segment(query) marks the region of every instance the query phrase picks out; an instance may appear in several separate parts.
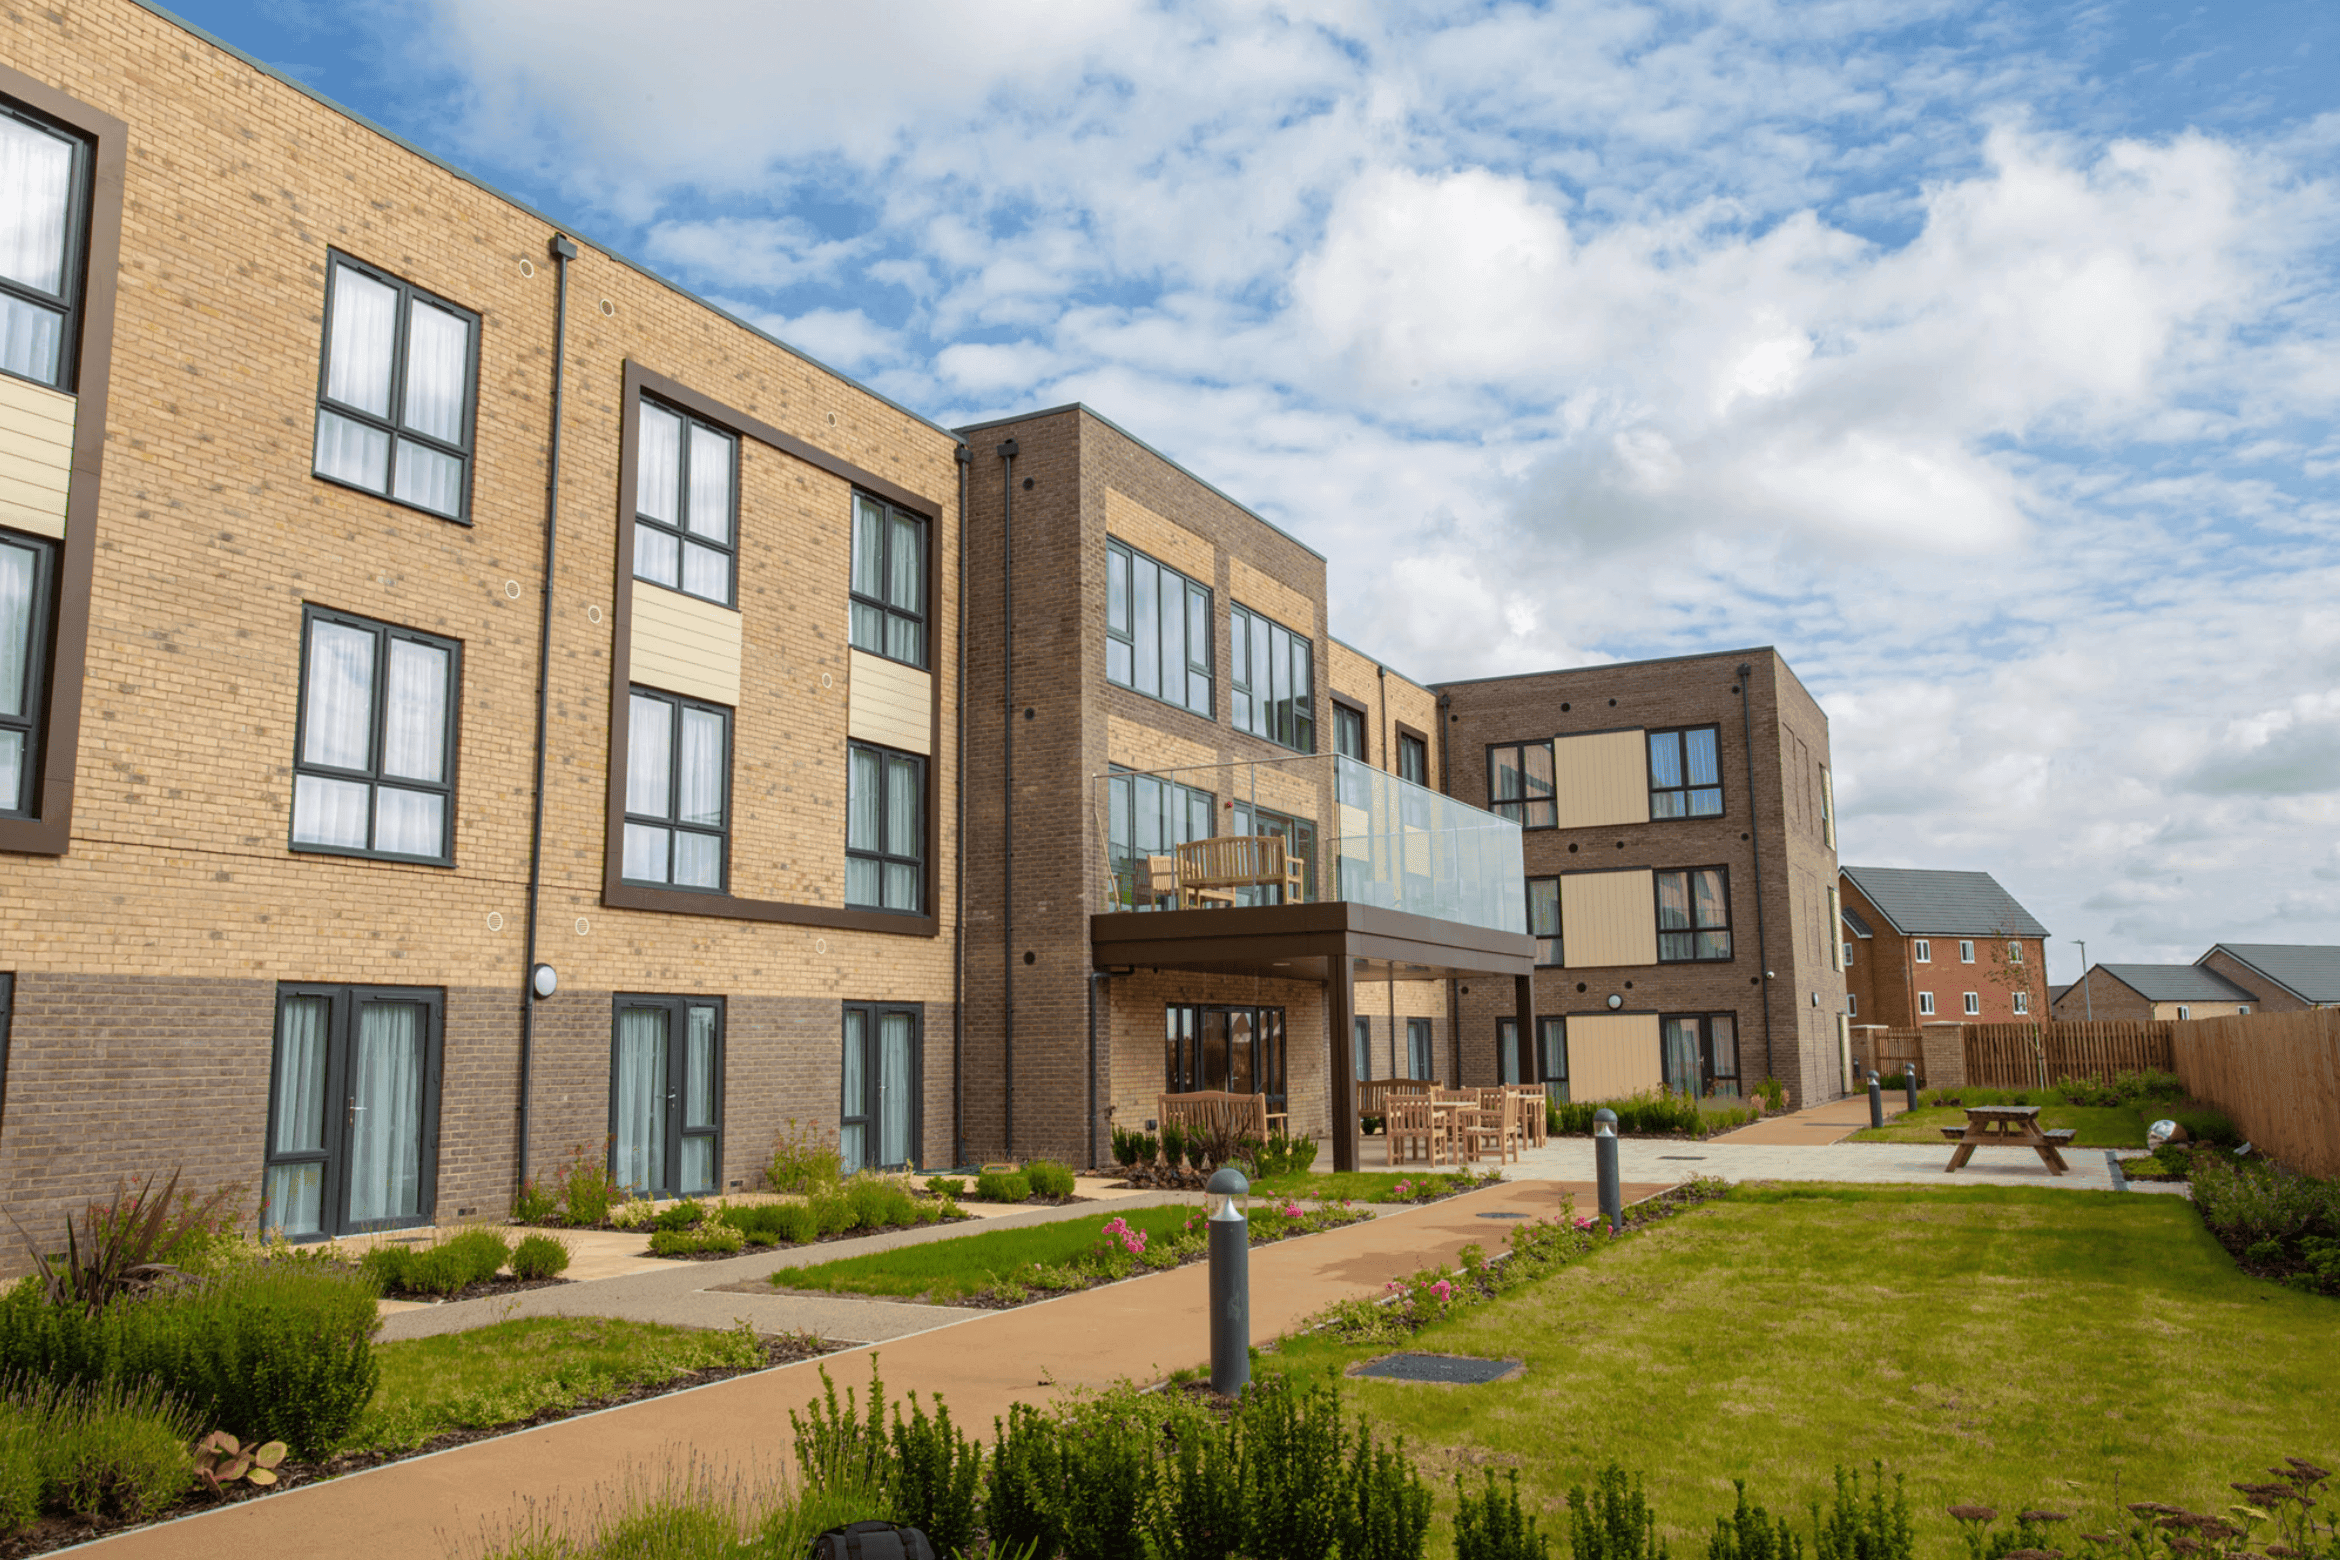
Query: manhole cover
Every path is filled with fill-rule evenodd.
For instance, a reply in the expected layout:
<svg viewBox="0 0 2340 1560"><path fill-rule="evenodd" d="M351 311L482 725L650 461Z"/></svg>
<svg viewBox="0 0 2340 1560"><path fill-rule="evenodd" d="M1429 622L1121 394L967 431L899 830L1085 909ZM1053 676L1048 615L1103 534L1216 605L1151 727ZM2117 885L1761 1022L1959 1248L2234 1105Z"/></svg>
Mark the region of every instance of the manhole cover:
<svg viewBox="0 0 2340 1560"><path fill-rule="evenodd" d="M1522 1369L1523 1362L1516 1360L1486 1359L1427 1353L1406 1352L1388 1355L1353 1369L1352 1375L1396 1380L1456 1384L1485 1384L1507 1378Z"/></svg>
<svg viewBox="0 0 2340 1560"><path fill-rule="evenodd" d="M1662 1160L1695 1161L1704 1161L1708 1156L1668 1155L1657 1156Z"/></svg>
<svg viewBox="0 0 2340 1560"><path fill-rule="evenodd" d="M1526 1219L1530 1216L1525 1212L1512 1211L1491 1211L1481 1212L1475 1216L1485 1219L1516 1220Z"/></svg>

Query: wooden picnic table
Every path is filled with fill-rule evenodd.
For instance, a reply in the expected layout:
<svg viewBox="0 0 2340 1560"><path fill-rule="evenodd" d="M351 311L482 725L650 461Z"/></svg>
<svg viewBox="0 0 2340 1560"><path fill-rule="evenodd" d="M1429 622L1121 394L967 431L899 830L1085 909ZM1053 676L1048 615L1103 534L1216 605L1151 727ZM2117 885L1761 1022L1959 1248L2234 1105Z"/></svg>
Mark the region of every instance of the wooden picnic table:
<svg viewBox="0 0 2340 1560"><path fill-rule="evenodd" d="M2066 1174L2069 1168L2058 1149L2075 1135L2073 1130L2043 1131L2038 1124L2039 1106L1986 1105L1964 1107L1968 1119L1964 1128L1942 1127L1943 1136L1957 1145L1944 1173L1953 1173L1965 1166L1978 1146L2028 1148L2037 1152L2053 1174Z"/></svg>

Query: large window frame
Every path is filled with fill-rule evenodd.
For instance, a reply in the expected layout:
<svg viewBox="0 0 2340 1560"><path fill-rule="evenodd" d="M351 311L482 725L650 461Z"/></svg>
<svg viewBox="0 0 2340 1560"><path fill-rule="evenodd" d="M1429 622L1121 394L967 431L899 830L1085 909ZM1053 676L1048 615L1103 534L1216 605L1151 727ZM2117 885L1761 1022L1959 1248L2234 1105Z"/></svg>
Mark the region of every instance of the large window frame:
<svg viewBox="0 0 2340 1560"><path fill-rule="evenodd" d="M1218 805L1215 794L1158 776L1116 768L1107 779L1107 837L1109 870L1112 874L1114 909L1155 909L1139 886L1147 856L1174 855L1177 845L1214 836Z"/></svg>
<svg viewBox="0 0 2340 1560"><path fill-rule="evenodd" d="M1368 716L1365 709L1335 695L1332 700L1334 750L1337 755L1345 756L1370 765Z"/></svg>
<svg viewBox="0 0 2340 1560"><path fill-rule="evenodd" d="M643 394L638 405L632 578L724 607L736 608L738 583L738 529L742 442L737 432L650 394ZM653 483L664 486L669 473L651 455L653 417L671 419L675 431L670 491L652 493ZM723 464L719 491L705 468L716 460ZM651 505L670 507L673 512L662 516ZM711 572L719 567L721 579L717 590Z"/></svg>
<svg viewBox="0 0 2340 1560"><path fill-rule="evenodd" d="M1396 739L1397 759L1395 771L1400 778L1425 787L1429 787L1428 738L1400 726Z"/></svg>
<svg viewBox="0 0 2340 1560"><path fill-rule="evenodd" d="M1540 967L1559 967L1564 963L1561 887L1559 876L1529 877L1526 882L1528 931L1538 942L1536 964Z"/></svg>
<svg viewBox="0 0 2340 1560"><path fill-rule="evenodd" d="M613 996L609 1096L610 1145L608 1167L612 1182L644 1196L665 1197L719 1194L724 1190L723 1130L726 1074L726 1001L720 996L687 996L621 992ZM623 1160L626 1138L620 1119L624 1101L623 1052L626 1040L624 1018L629 1011L656 1011L666 1015L660 1062L665 1100L652 1102L662 1128L654 1178L632 1175ZM693 1014L711 1014L704 1077L694 1071ZM706 1173L694 1183L692 1160L702 1158Z"/></svg>
<svg viewBox="0 0 2340 1560"><path fill-rule="evenodd" d="M638 684L629 689L628 745L624 775L623 882L696 894L727 895L735 711L723 706ZM690 812L685 783L698 777L684 772L692 743L686 738L694 716L716 720L719 734L716 821L710 826L705 808ZM647 780L654 757L646 747L645 704L665 705L671 712L665 719L666 747L663 764L664 808L654 811L645 804L652 799L646 789L638 791L636 780ZM714 841L714 881L682 881L686 841ZM662 875L653 877L634 870L648 860L653 830L665 836L658 849ZM705 845L693 844L687 862L695 876L703 876ZM692 787L704 802L703 789Z"/></svg>
<svg viewBox="0 0 2340 1560"><path fill-rule="evenodd" d="M456 640L312 604L303 605L295 736L294 773L287 842L293 852L453 866L462 680L462 643ZM311 756L311 740L318 735L312 677L318 675L317 642L322 628L369 635L372 640L366 762L358 766L339 765ZM392 685L401 644L444 656L445 678L440 692L439 779L390 771ZM440 811L440 848L434 852L400 851L379 846L384 793L436 798ZM330 787L363 786L365 794L365 842L360 845L302 835L305 797L316 796L321 807Z"/></svg>
<svg viewBox="0 0 2340 1560"><path fill-rule="evenodd" d="M864 1168L913 1170L923 1163L923 1005L916 1003L849 1001L842 1004L839 1133L840 1167L850 1174ZM908 1027L907 1077L897 1084L907 1092L907 1120L903 1158L883 1159L884 1026L889 1019L905 1019Z"/></svg>
<svg viewBox="0 0 2340 1560"><path fill-rule="evenodd" d="M445 994L443 989L285 983L278 985L271 1034L271 1065L263 1155L260 1227L293 1241L325 1240L356 1233L428 1226L434 1221L445 1022ZM350 1205L354 1176L350 1158L360 1126L355 1052L361 1038L360 1009L372 1004L416 1006L422 1010L417 1108L416 1207L412 1213L372 1219L357 1217ZM303 1078L286 1076L288 1016L292 1003L319 1000L327 1004L320 1054L315 1059L317 1098L316 1142L287 1147L286 1139L302 1134L302 1123L285 1119ZM318 1177L319 1229L283 1232L278 1188L306 1168Z"/></svg>
<svg viewBox="0 0 2340 1560"><path fill-rule="evenodd" d="M1537 1034L1535 1057L1539 1078L1549 1099L1564 1102L1569 1101L1568 1063L1566 1033L1565 1015L1539 1015L1536 1020Z"/></svg>
<svg viewBox="0 0 2340 1560"><path fill-rule="evenodd" d="M1653 895L1656 920L1658 960L1661 964L1731 962L1733 954L1729 869L1721 864L1656 870L1653 874ZM1679 883L1669 904L1669 879Z"/></svg>
<svg viewBox="0 0 2340 1560"><path fill-rule="evenodd" d="M1550 738L1489 744L1486 750L1489 811L1520 824L1524 830L1557 828L1554 744ZM1541 772L1537 774L1534 760L1540 755Z"/></svg>
<svg viewBox="0 0 2340 1560"><path fill-rule="evenodd" d="M1107 538L1107 681L1209 720L1215 719L1214 600L1211 588L1123 541ZM1168 680L1174 673L1179 680L1175 698L1168 690ZM1164 609L1175 604L1175 614Z"/></svg>
<svg viewBox="0 0 2340 1560"><path fill-rule="evenodd" d="M1265 1094L1269 1115L1284 1115L1289 1104L1286 1008L1245 1003L1165 1003L1165 1092L1182 1093L1216 1089L1232 1092ZM1211 1055L1212 1018L1221 1020L1221 1055ZM1248 1034L1238 1042L1235 1019L1246 1018Z"/></svg>
<svg viewBox="0 0 2340 1560"><path fill-rule="evenodd" d="M1433 1020L1426 1017L1407 1017L1406 1022L1406 1077L1413 1080L1436 1081L1435 1037Z"/></svg>
<svg viewBox="0 0 2340 1560"><path fill-rule="evenodd" d="M59 212L58 286L53 291L32 281L0 274L0 332L12 338L8 316L23 308L56 320L46 376L10 365L0 351L0 372L71 395L75 389L79 372L93 196L94 148L89 135L0 97L0 118L65 143L67 151L62 208Z"/></svg>
<svg viewBox="0 0 2340 1560"><path fill-rule="evenodd" d="M470 525L481 343L481 315L338 249L329 249L322 319L316 418L313 425L312 474L319 480L459 524ZM354 315L345 322L341 312L345 276L391 290L390 361L380 409L335 393L335 330L360 323ZM409 394L418 307L442 314L464 328L461 402L450 429L435 430L415 421ZM382 439L380 485L375 487L350 468L328 469L328 418L349 424L360 437L369 433ZM455 464L453 506L442 508L409 495L404 456L409 450Z"/></svg>
<svg viewBox="0 0 2340 1560"><path fill-rule="evenodd" d="M856 489L852 496L849 578L849 643L858 650L923 670L929 668L930 528L925 517Z"/></svg>
<svg viewBox="0 0 2340 1560"><path fill-rule="evenodd" d="M926 757L861 741L848 742L845 904L850 908L908 915L927 915ZM855 863L865 863L876 884L876 898L857 897ZM860 786L865 767L877 777L878 793L869 803L865 819L872 828L865 830ZM908 883L910 904L895 903L897 884ZM908 803L900 803L898 786L908 785ZM897 807L907 805L907 822L897 819Z"/></svg>
<svg viewBox="0 0 2340 1560"><path fill-rule="evenodd" d="M1704 820L1725 817L1727 809L1720 763L1720 727L1712 724L1650 730L1646 735L1650 800L1649 811L1652 822Z"/></svg>
<svg viewBox="0 0 2340 1560"><path fill-rule="evenodd" d="M9 579L16 566L0 567L0 636L0 678L4 678L13 659L20 674L13 688L0 685L0 776L4 776L9 761L7 747L14 746L14 785L0 778L0 817L29 818L39 815L45 754L43 739L52 662L51 635L59 546L50 539L0 528L0 565L8 552L24 554L21 613L13 627L5 618L18 607Z"/></svg>
<svg viewBox="0 0 2340 1560"><path fill-rule="evenodd" d="M1230 608L1231 667L1231 722L1237 729L1301 753L1316 752L1313 638L1292 630L1252 608L1236 603Z"/></svg>
<svg viewBox="0 0 2340 1560"><path fill-rule="evenodd" d="M1737 1016L1736 1012L1663 1014L1660 1018L1661 1075L1666 1088L1700 1097L1740 1095L1742 1076ZM1693 1064L1694 1072L1679 1065L1686 1059ZM1686 1090L1680 1086L1684 1079L1696 1086Z"/></svg>
<svg viewBox="0 0 2340 1560"><path fill-rule="evenodd" d="M1302 862L1302 901L1311 902L1318 898L1317 872L1319 841L1315 821L1279 813L1239 800L1230 805L1231 832L1236 835L1262 836L1272 834L1284 839L1287 853ZM1284 902L1282 885L1257 885L1235 889L1238 906L1249 907Z"/></svg>

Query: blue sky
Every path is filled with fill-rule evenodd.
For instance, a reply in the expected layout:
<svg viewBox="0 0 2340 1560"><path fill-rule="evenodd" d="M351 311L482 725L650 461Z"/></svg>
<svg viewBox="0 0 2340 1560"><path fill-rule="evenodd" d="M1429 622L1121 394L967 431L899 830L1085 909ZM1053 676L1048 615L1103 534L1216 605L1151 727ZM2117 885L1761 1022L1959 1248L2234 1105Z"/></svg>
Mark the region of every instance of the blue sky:
<svg viewBox="0 0 2340 1560"><path fill-rule="evenodd" d="M182 7L187 19L946 424L1081 398L1330 554L1335 632L1420 678L1445 678L1775 642L1830 711L1848 862L1989 869L2055 931L2109 960L2189 959L2211 940L2340 942L2340 16L2331 4L1949 4L1949 0L1252 6L906 0L870 8L689 0L655 9L605 0L263 0Z"/></svg>

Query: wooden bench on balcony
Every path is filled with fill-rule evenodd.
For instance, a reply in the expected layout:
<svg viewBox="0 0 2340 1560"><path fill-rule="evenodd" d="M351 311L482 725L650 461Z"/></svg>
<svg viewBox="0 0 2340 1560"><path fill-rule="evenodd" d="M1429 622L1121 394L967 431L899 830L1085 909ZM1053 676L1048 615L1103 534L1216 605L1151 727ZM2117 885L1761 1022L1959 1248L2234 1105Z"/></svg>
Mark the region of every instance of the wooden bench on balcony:
<svg viewBox="0 0 2340 1560"><path fill-rule="evenodd" d="M1283 904L1300 903L1305 897L1304 862L1288 850L1282 835L1222 835L1176 846L1176 883L1182 908L1195 908L1208 901L1232 902L1232 890L1249 887L1275 887L1281 890Z"/></svg>

